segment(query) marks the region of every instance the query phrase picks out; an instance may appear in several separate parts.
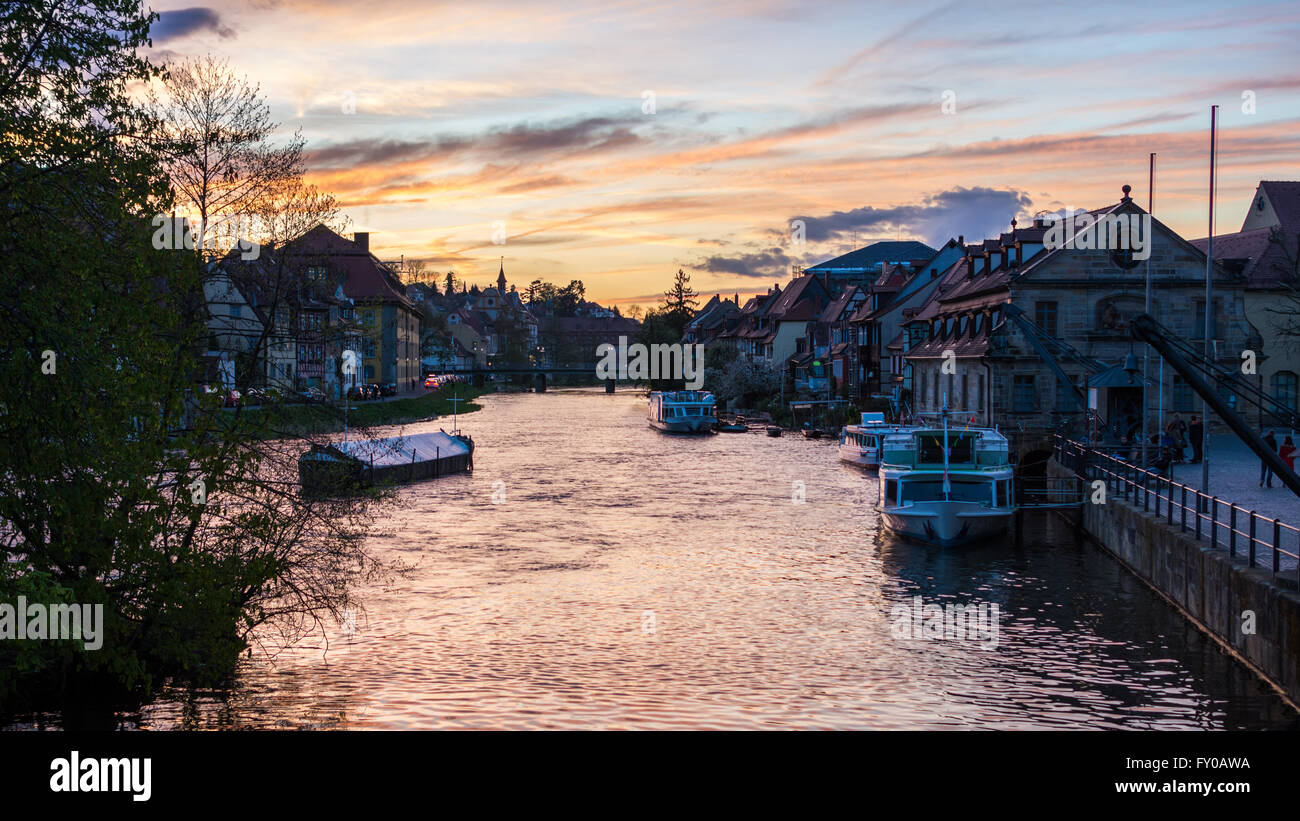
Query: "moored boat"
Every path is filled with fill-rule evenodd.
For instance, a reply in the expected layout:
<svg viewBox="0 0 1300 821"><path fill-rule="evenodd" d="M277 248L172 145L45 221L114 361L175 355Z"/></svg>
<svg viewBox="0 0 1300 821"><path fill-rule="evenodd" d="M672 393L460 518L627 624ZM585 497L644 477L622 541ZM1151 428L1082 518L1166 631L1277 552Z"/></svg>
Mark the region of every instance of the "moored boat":
<svg viewBox="0 0 1300 821"><path fill-rule="evenodd" d="M765 428L765 430L768 436L773 437L779 437L782 433L783 429L781 427L774 425L770 425Z"/></svg>
<svg viewBox="0 0 1300 821"><path fill-rule="evenodd" d="M946 547L964 545L1005 532L1014 512L1013 467L1009 461L1007 439L995 429L969 426L950 428L945 412L942 426L918 426L884 434L880 471L880 509L886 529L909 539Z"/></svg>
<svg viewBox="0 0 1300 821"><path fill-rule="evenodd" d="M694 390L650 392L648 418L650 426L666 432L686 434L707 434L712 432L717 420L714 414L715 400L711 392Z"/></svg>
<svg viewBox="0 0 1300 821"><path fill-rule="evenodd" d="M463 434L440 431L407 436L348 441L314 446L299 458L299 478L303 492L312 495L345 495L378 485L403 483L473 470L473 439Z"/></svg>
<svg viewBox="0 0 1300 821"><path fill-rule="evenodd" d="M882 441L885 434L905 430L903 426L886 422L883 412L862 412L859 425L847 425L840 431L838 455L841 460L869 469L879 468Z"/></svg>

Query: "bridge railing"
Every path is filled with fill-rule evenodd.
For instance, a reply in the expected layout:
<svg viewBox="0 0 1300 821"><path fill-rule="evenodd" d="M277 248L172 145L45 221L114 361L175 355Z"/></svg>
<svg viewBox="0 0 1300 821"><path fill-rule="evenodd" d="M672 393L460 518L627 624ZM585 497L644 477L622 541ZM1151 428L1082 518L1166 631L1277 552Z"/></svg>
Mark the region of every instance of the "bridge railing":
<svg viewBox="0 0 1300 821"><path fill-rule="evenodd" d="M1090 482L1104 481L1108 499L1114 495L1179 527L1181 532L1194 532L1196 540L1205 541L1217 548L1226 548L1230 556L1246 558L1250 567L1269 568L1274 576L1283 571L1295 569L1300 562L1300 528L1234 504L1122 459L1058 435L1055 439L1056 456L1061 465Z"/></svg>

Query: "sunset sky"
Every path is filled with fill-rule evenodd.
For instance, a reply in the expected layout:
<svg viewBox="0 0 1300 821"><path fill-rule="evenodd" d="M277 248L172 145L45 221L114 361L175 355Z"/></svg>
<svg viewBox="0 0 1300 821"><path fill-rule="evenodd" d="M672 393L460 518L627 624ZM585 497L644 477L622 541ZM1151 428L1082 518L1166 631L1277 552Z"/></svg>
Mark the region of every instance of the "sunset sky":
<svg viewBox="0 0 1300 821"><path fill-rule="evenodd" d="M702 293L751 294L788 279L791 265L810 265L877 239L915 238L935 245L961 233L971 240L1005 230L1012 216L1115 202L1125 182L1146 206L1148 153L1158 152L1155 213L1189 239L1206 235L1210 104L1220 104L1219 232L1237 230L1259 179L1300 179L1300 5L1280 2L1231 7L1219 2L1025 4L769 2L359 2L326 0L230 0L204 7L181 2L153 2L155 59L213 53L260 84L284 133L300 128L308 141L310 179L339 198L355 229L372 231L371 248L384 260L405 254L483 285L495 279L500 256L511 282L584 280L589 298L609 304L654 304L680 266ZM805 220L807 244L791 244L790 222ZM504 221L505 245L491 242L496 221ZM1245 91L1253 92L1255 113L1242 111Z"/></svg>

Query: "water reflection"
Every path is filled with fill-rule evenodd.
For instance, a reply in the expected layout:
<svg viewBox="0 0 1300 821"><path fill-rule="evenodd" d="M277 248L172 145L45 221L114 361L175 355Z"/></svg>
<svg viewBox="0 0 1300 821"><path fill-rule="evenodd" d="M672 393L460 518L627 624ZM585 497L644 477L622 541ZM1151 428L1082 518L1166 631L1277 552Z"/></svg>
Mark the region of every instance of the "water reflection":
<svg viewBox="0 0 1300 821"><path fill-rule="evenodd" d="M647 428L644 400L629 393L554 391L548 394L489 397L484 410L462 421L478 444L475 474L412 486L379 548L416 563L416 572L392 589L368 591L355 633L315 636L271 661L258 656L243 664L234 688L200 693L168 691L142 710L118 716L119 725L148 728L285 727L324 728L1298 728L1296 713L1111 560L1051 519L1028 528L1023 537L952 552L897 542L877 527L874 476L838 462L834 444L757 434L678 439ZM996 603L1001 617L996 648L984 649L975 641L899 639L891 629L891 608L918 597L928 604ZM504 482L505 501L492 503L497 481Z"/></svg>

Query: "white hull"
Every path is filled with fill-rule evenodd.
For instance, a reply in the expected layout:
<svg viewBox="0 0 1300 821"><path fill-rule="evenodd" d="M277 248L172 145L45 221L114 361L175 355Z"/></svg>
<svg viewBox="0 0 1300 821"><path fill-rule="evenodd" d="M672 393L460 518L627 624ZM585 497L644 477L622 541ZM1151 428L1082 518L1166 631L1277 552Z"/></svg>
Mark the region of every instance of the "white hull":
<svg viewBox="0 0 1300 821"><path fill-rule="evenodd" d="M866 448L849 444L841 444L838 450L839 460L867 468L877 468L879 464L879 452L877 448Z"/></svg>
<svg viewBox="0 0 1300 821"><path fill-rule="evenodd" d="M992 508L985 504L977 502L935 500L917 502L882 509L882 519L888 529L907 538L944 547L955 547L999 535L1007 530L1013 511L1006 508Z"/></svg>
<svg viewBox="0 0 1300 821"><path fill-rule="evenodd" d="M670 433L689 434L707 434L713 432L714 417L686 417L667 421L649 420L650 426L662 431Z"/></svg>

